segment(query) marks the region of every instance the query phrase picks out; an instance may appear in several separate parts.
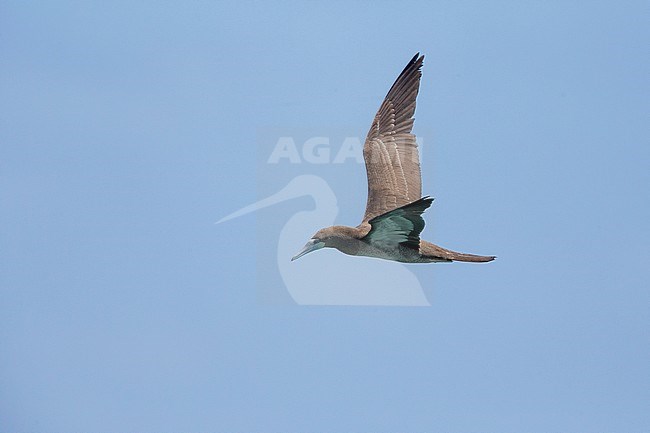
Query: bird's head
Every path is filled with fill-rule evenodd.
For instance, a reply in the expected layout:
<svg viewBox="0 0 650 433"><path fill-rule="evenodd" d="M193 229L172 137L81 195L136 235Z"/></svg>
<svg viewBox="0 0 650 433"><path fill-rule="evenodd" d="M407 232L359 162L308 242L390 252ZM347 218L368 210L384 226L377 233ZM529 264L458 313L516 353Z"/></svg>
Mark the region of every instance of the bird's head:
<svg viewBox="0 0 650 433"><path fill-rule="evenodd" d="M292 257L292 261L297 259L309 253L325 247L331 247L341 249L341 246L354 235L350 231L355 230L349 227L339 226L333 226L331 227L323 228L315 233L299 253Z"/></svg>

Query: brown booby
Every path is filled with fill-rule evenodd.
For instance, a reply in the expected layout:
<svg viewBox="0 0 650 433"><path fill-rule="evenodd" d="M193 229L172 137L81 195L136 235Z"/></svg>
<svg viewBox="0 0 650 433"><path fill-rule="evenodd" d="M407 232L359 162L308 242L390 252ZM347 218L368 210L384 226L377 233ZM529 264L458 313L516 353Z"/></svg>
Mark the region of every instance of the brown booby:
<svg viewBox="0 0 650 433"><path fill-rule="evenodd" d="M450 262L454 261L473 262L488 262L494 260L496 256L482 256L451 251L420 239L420 235L425 225L422 214L431 205L433 198L421 196L421 175L416 137L411 133L424 56L418 53L408 63L388 92L375 117L366 138L363 150L368 182L368 197L363 221L357 227L335 226L324 228L316 232L301 251L293 257L292 261L323 247L335 248L348 255L366 256L408 263Z"/></svg>

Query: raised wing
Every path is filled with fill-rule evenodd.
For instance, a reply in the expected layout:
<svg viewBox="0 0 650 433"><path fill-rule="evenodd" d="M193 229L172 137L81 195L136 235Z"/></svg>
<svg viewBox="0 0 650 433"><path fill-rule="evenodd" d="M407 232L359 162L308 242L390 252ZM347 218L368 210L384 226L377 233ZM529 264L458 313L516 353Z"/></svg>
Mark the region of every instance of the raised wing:
<svg viewBox="0 0 650 433"><path fill-rule="evenodd" d="M420 234L424 228L425 223L421 215L432 204L433 198L425 197L414 202L390 211L371 219L368 223L371 227L367 235L362 239L372 244L379 245L383 245L387 247L394 247L399 244L418 250L420 245Z"/></svg>
<svg viewBox="0 0 650 433"><path fill-rule="evenodd" d="M411 133L424 56L418 53L411 60L399 76L387 94L375 117L365 142L363 151L368 181L368 200L362 224L389 211L413 202L421 197L421 179L419 157L415 136Z"/></svg>

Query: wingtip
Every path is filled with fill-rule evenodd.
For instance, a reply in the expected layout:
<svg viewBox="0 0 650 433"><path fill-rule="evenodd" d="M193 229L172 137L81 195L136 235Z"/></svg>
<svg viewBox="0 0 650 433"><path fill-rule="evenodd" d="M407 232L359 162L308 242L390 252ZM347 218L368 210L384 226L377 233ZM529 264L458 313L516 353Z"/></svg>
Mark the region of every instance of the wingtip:
<svg viewBox="0 0 650 433"><path fill-rule="evenodd" d="M425 56L420 54L420 52L417 52L411 59L408 63L407 65L402 72L403 73L414 65L418 64L417 65L417 69L421 69L423 62Z"/></svg>

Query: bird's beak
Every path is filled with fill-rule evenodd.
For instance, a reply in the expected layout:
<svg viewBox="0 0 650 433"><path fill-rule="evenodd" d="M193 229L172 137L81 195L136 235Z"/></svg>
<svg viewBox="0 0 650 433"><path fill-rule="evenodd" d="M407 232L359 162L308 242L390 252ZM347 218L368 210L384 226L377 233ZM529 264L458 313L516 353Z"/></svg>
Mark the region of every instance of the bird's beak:
<svg viewBox="0 0 650 433"><path fill-rule="evenodd" d="M316 239L310 239L307 243L299 253L292 257L291 261L293 261L313 251L323 248L325 245L325 243Z"/></svg>

